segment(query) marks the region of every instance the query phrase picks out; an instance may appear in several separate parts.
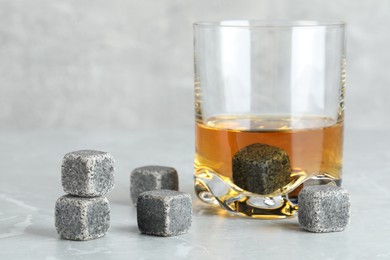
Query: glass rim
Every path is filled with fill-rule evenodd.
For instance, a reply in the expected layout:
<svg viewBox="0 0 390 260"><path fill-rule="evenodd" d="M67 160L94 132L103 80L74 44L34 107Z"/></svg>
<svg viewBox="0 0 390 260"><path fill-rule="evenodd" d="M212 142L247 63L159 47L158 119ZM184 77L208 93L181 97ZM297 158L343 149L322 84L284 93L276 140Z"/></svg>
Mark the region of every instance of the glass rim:
<svg viewBox="0 0 390 260"><path fill-rule="evenodd" d="M345 27L346 22L337 20L221 20L217 21L201 21L193 23L193 27L206 28L289 28L322 27Z"/></svg>

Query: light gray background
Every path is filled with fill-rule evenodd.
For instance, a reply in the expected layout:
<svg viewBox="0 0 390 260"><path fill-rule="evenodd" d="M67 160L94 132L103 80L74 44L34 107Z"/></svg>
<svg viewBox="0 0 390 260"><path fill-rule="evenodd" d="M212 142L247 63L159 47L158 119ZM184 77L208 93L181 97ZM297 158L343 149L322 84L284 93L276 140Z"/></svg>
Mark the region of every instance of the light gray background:
<svg viewBox="0 0 390 260"><path fill-rule="evenodd" d="M193 125L193 92L192 23L199 20L236 19L334 19L348 22L347 118L346 125L350 128L370 129L390 127L388 116L390 109L390 66L389 35L390 19L390 0L349 0L327 1L320 0L270 1L258 0L246 1L178 0L150 1L119 0L111 1L97 0L93 1L81 0L0 0L0 129L78 128L83 129L135 129L139 127L157 128L163 126L181 127Z"/></svg>
<svg viewBox="0 0 390 260"><path fill-rule="evenodd" d="M153 0L0 0L0 259L123 259L124 255L131 259L155 259L157 254L161 259L226 259L266 257L273 259L389 259L389 213L390 152L389 148L390 68L390 0L251 0ZM194 140L193 129L193 97L192 22L200 20L214 20L219 19L329 19L348 21L347 131L345 137L345 156L343 185L350 191L352 202L352 224L343 232L324 234L310 234L300 229L296 218L284 221L255 221L248 219L229 217L227 213L213 210L196 199L192 186ZM112 210L112 223L110 233L104 238L82 243L60 240L54 228L54 201L64 193L60 183L61 159L66 152L85 148L109 151L117 161L116 189L108 195ZM192 194L194 205L193 227L187 235L164 239L140 235L136 225L136 209L129 206L129 173L133 168L148 164L162 164L176 167L180 175L180 189Z"/></svg>

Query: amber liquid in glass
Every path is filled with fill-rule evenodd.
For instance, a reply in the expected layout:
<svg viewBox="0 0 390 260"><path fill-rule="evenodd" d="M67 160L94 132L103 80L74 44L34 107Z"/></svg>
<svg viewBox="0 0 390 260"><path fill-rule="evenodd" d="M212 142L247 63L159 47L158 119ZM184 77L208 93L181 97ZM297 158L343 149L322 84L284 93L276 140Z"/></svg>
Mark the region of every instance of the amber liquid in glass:
<svg viewBox="0 0 390 260"><path fill-rule="evenodd" d="M341 183L342 158L343 128L342 119L340 123L330 118L311 116L294 117L272 116L259 117L225 116L215 117L196 124L196 142L195 171L205 167L212 169L217 174L232 179L232 158L237 151L244 147L254 143L262 143L279 147L283 149L288 153L292 170L292 175L296 173L313 176L326 176L332 178L339 184ZM296 196L299 190L297 190L289 196Z"/></svg>

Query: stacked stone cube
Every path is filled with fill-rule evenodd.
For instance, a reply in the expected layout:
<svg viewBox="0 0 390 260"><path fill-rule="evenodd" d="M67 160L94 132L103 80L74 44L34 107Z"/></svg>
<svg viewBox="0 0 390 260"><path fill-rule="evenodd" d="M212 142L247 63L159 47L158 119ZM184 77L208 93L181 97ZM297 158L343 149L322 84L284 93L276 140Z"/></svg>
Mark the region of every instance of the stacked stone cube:
<svg viewBox="0 0 390 260"><path fill-rule="evenodd" d="M105 195L111 191L114 187L114 183L115 163L113 158L109 153L91 150L83 150L68 153L63 157L61 178L63 189L68 194L59 198L56 203L55 210L55 226L60 237L64 239L75 240L86 240L95 239L104 236L108 231L110 224L110 205Z"/></svg>

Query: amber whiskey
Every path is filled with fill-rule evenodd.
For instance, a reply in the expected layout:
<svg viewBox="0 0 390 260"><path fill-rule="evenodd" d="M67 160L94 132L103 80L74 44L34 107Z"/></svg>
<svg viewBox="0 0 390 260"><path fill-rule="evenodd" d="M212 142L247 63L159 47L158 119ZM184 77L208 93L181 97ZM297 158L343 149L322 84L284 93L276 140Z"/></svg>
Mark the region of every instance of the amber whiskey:
<svg viewBox="0 0 390 260"><path fill-rule="evenodd" d="M262 143L277 146L287 151L289 156L292 169L292 174L296 173L313 176L327 176L332 178L338 182L341 180L342 162L343 124L327 117L308 116L296 117L270 116L261 117L222 116L218 117L214 117L196 124L196 144L195 171L205 167L211 169L215 173L231 179L232 175L232 158L235 153L242 148L254 143Z"/></svg>

